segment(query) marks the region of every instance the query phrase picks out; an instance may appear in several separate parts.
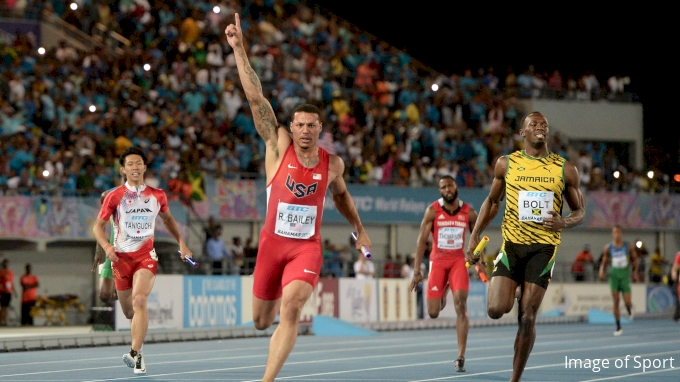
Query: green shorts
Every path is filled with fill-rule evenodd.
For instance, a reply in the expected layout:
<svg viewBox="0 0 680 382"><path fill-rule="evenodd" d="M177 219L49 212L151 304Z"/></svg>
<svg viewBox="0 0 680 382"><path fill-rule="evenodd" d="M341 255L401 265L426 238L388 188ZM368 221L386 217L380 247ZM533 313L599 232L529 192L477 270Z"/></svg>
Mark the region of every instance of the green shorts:
<svg viewBox="0 0 680 382"><path fill-rule="evenodd" d="M610 271L609 278L610 289L613 293L619 291L625 294L631 294L630 277L628 269L629 268L621 269L612 268Z"/></svg>
<svg viewBox="0 0 680 382"><path fill-rule="evenodd" d="M100 264L100 277L102 278L106 278L113 279L112 268L111 262L107 257L105 261L101 266Z"/></svg>

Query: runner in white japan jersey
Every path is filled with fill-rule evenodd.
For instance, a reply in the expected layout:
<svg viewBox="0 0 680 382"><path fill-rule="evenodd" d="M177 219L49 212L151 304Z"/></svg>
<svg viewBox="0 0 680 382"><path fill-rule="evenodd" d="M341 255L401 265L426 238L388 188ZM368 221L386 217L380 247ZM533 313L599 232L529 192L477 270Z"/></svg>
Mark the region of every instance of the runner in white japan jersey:
<svg viewBox="0 0 680 382"><path fill-rule="evenodd" d="M112 264L114 280L120 305L126 317L131 320L131 350L123 356L124 362L134 369L135 374L147 373L141 352L141 348L148 326L148 317L147 300L154 284L157 265L157 258L153 244L156 217L160 216L171 235L177 240L182 260L193 256L181 236L176 223L169 210L165 191L144 185L144 181L147 159L143 151L137 147L130 147L123 152L119 159L122 173L127 177L127 182L108 193L93 228L94 235L99 245L101 245ZM110 245L104 228L112 215L114 223L114 243Z"/></svg>

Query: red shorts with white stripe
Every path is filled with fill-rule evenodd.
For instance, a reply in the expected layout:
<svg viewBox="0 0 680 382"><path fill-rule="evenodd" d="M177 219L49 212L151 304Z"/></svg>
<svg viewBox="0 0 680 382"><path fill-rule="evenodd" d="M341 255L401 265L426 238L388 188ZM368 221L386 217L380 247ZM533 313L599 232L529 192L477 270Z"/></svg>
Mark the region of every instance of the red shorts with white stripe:
<svg viewBox="0 0 680 382"><path fill-rule="evenodd" d="M254 273L253 296L263 300L275 300L281 298L283 287L295 280L305 281L314 288L318 281L323 259L320 241L314 241L280 238L274 235L262 232L260 237Z"/></svg>
<svg viewBox="0 0 680 382"><path fill-rule="evenodd" d="M112 262L112 271L116 290L126 290L132 288L133 282L133 277L136 272L142 269L148 270L156 276L158 265L157 257L154 250L150 252L143 255L137 255L131 256L126 253L116 253L120 260L116 262Z"/></svg>
<svg viewBox="0 0 680 382"><path fill-rule="evenodd" d="M430 262L430 270L428 278L428 282L426 295L426 299L435 299L443 297L447 281L450 286L451 291L462 290L469 291L469 277L468 270L465 265L465 259L462 255L450 258L438 258Z"/></svg>

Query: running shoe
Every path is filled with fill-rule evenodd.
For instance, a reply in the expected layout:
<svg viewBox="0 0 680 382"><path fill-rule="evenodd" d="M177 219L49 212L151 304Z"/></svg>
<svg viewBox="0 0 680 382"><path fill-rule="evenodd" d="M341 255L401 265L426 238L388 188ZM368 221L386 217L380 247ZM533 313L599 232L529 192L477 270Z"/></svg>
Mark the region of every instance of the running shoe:
<svg viewBox="0 0 680 382"><path fill-rule="evenodd" d="M455 370L458 372L465 372L466 370L464 366L465 359L463 358L465 357L459 357L454 363Z"/></svg>

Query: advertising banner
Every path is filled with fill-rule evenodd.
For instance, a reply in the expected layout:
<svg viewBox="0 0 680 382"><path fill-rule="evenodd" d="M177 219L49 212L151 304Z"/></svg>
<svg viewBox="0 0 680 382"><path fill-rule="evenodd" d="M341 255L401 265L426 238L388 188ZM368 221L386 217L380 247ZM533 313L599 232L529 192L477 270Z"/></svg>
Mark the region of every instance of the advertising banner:
<svg viewBox="0 0 680 382"><path fill-rule="evenodd" d="M339 281L339 318L349 322L361 323L378 321L378 312L377 279L359 280L348 278L341 278Z"/></svg>
<svg viewBox="0 0 680 382"><path fill-rule="evenodd" d="M302 310L300 322L303 323L311 323L314 316L319 315L324 315L334 317L339 317L339 283L337 278L320 278L318 283Z"/></svg>
<svg viewBox="0 0 680 382"><path fill-rule="evenodd" d="M49 237L92 238L91 230L100 208L99 197L56 197L0 196L0 237ZM589 192L586 201L586 214L582 227L609 228L615 223L625 229L676 230L680 228L680 194L634 194L618 192ZM205 176L206 200L194 202L191 213L187 206L178 201L170 200L168 204L182 234L186 236L188 219L197 215L203 218L213 216L218 219L249 220L262 220L266 212L266 190L264 181L217 180ZM392 186L347 185L355 205L365 223L420 223L426 207L439 197L439 191L434 187L413 188ZM483 189L459 188L459 197L478 211L488 192ZM324 222L335 223L346 222L329 197L325 201L323 212ZM156 226L158 237L171 237L161 220L157 219ZM503 214L499 212L490 224L496 227L500 226Z"/></svg>
<svg viewBox="0 0 680 382"><path fill-rule="evenodd" d="M675 286L671 287L664 284L657 285L647 285L647 299L646 312L651 313L659 313L663 312L668 313L674 312L676 303L676 299L674 294L677 290Z"/></svg>
<svg viewBox="0 0 680 382"><path fill-rule="evenodd" d="M550 283L546 292L538 314L558 316L569 315L587 315L590 309L596 309L608 312L612 312L613 308L613 301L609 285L605 283ZM633 312L643 313L646 309L646 288L645 284L632 283L631 286L631 293L633 308ZM622 300L619 308L625 309Z"/></svg>
<svg viewBox="0 0 680 382"><path fill-rule="evenodd" d="M398 321L411 321L417 319L417 296L415 292L409 292L410 280L402 279L388 279L378 279L378 290L380 294L379 299L379 319L381 322Z"/></svg>
<svg viewBox="0 0 680 382"><path fill-rule="evenodd" d="M239 312L241 305L241 276L195 276L184 276L184 304L185 308L183 324L184 328L225 327L241 325L241 316Z"/></svg>

